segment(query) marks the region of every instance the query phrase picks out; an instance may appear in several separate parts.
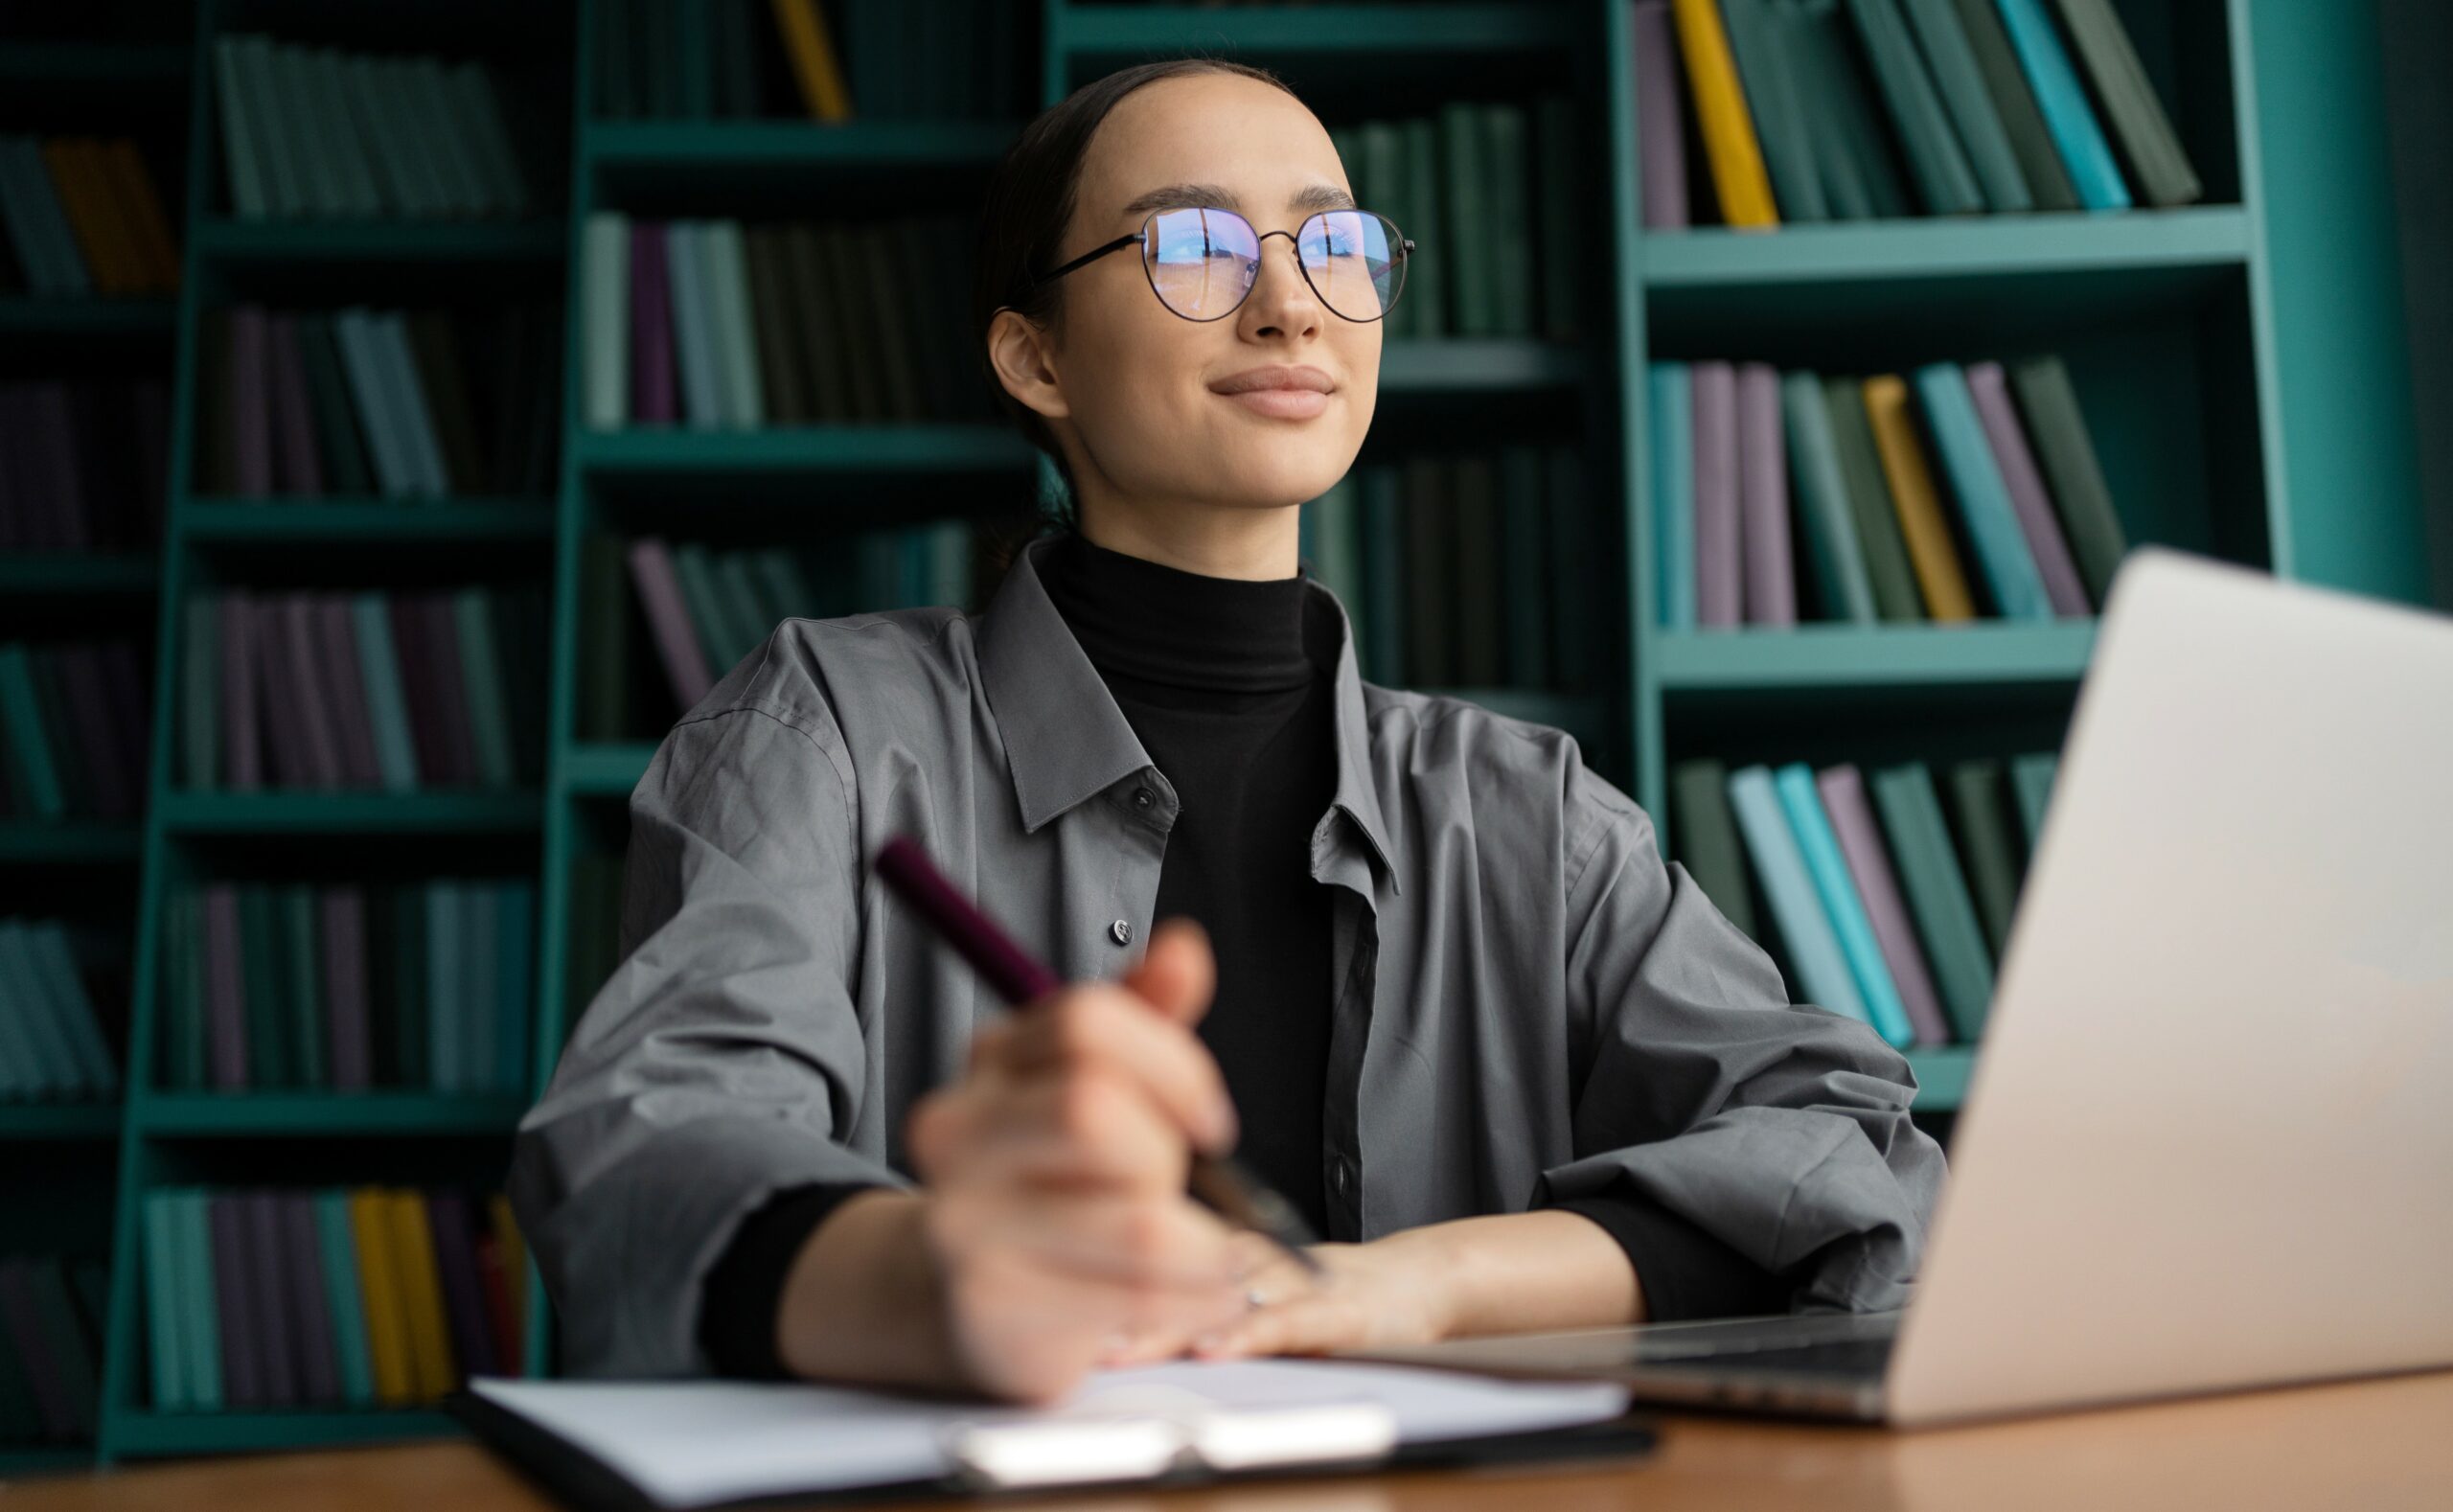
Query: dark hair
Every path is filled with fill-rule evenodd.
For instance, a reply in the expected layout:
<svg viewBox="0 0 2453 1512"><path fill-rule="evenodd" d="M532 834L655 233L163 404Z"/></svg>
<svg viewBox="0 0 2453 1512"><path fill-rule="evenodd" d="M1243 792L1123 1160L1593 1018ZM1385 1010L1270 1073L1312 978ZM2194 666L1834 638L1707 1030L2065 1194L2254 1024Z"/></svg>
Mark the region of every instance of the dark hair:
<svg viewBox="0 0 2453 1512"><path fill-rule="evenodd" d="M1061 327L1063 283L1038 284L1031 271L1053 265L1075 210L1084 160L1099 126L1119 102L1135 90L1164 79L1222 72L1250 78L1294 94L1284 81L1265 69L1222 58L1187 57L1132 65L1084 84L1028 123L996 167L987 185L979 217L972 301L972 335L979 371L997 403L1054 468L1065 488L1061 507L1046 508L1019 538L998 542L993 554L993 578L1000 579L1023 546L1042 534L1079 530L1074 480L1052 433L1041 417L1007 394L987 357L986 336L997 310L1007 306L1042 326Z"/></svg>

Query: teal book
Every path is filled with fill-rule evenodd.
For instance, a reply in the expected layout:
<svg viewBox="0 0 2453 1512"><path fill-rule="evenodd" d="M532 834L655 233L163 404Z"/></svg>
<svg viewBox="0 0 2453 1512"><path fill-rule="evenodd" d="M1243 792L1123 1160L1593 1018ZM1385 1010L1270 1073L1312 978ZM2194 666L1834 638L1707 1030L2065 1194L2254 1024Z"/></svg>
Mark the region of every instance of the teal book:
<svg viewBox="0 0 2453 1512"><path fill-rule="evenodd" d="M2051 795L2057 771L2058 753L2047 751L2020 755L2012 760L2010 769L2030 864L2043 831Z"/></svg>
<svg viewBox="0 0 2453 1512"><path fill-rule="evenodd" d="M1848 0L1848 5L1927 212L1936 215L1972 214L1985 209L1984 196L1931 76L1894 0Z"/></svg>
<svg viewBox="0 0 2453 1512"><path fill-rule="evenodd" d="M1493 230L1489 223L1486 171L1483 162L1479 105L1452 101L1439 108L1439 139L1446 200L1445 229L1454 277L1450 291L1455 335L1484 338L1497 332Z"/></svg>
<svg viewBox="0 0 2453 1512"><path fill-rule="evenodd" d="M28 925L24 939L31 968L58 1017L82 1095L99 1098L116 1095L119 1088L119 1072L103 1038L97 1010L79 971L66 925L58 919L42 919Z"/></svg>
<svg viewBox="0 0 2453 1512"><path fill-rule="evenodd" d="M450 592L462 673L462 690L478 758L480 783L490 788L508 789L517 785L517 773L510 726L513 712L503 688L503 656L494 630L494 607L486 589L468 584Z"/></svg>
<svg viewBox="0 0 2453 1512"><path fill-rule="evenodd" d="M766 407L758 362L757 337L748 304L747 280L742 227L737 220L720 219L705 223L700 234L700 259L707 285L725 423L733 428L753 429L766 424Z"/></svg>
<svg viewBox="0 0 2453 1512"><path fill-rule="evenodd" d="M242 78L239 37L224 34L215 42L215 82L220 121L220 141L227 200L238 218L262 218L270 212L270 196L257 135L261 119L254 113L252 94Z"/></svg>
<svg viewBox="0 0 2453 1512"><path fill-rule="evenodd" d="M1953 123L1989 209L1996 213L2026 213L2035 205L2002 117L1994 103L1969 39L1960 23L1953 0L1901 0L1911 26L1920 43L1942 104Z"/></svg>
<svg viewBox="0 0 2453 1512"><path fill-rule="evenodd" d="M18 1095L38 1098L70 1098L76 1094L75 1067L51 1018L50 1006L34 976L24 945L24 923L14 918L0 919L0 999L24 1008L0 1015L0 1047L10 1055L14 1072L13 1090Z"/></svg>
<svg viewBox="0 0 2453 1512"><path fill-rule="evenodd" d="M1841 0L1780 0L1774 14L1784 34L1784 56L1798 87L1827 195L1837 218L1892 218L1913 214L1914 206L1870 84L1859 66L1849 20L1842 11Z"/></svg>
<svg viewBox="0 0 2453 1512"><path fill-rule="evenodd" d="M350 606L361 676L383 788L396 793L415 790L420 786L415 745L411 735L401 670L394 648L384 595L371 589L351 595Z"/></svg>
<svg viewBox="0 0 2453 1512"><path fill-rule="evenodd" d="M344 1402L355 1408L376 1406L370 1340L346 1191L325 1188L312 1196L333 1340Z"/></svg>
<svg viewBox="0 0 2453 1512"><path fill-rule="evenodd" d="M332 332L349 386L349 395L369 450L376 484L385 498L403 498L418 493L420 477L397 416L373 314L362 307L342 309L332 320Z"/></svg>
<svg viewBox="0 0 2453 1512"><path fill-rule="evenodd" d="M1809 566L1823 619L1871 625L1877 618L1874 596L1857 532L1821 381L1813 372L1792 372L1781 378L1784 434Z"/></svg>
<svg viewBox="0 0 2453 1512"><path fill-rule="evenodd" d="M735 549L712 555L710 561L711 579L717 592L716 610L728 627L727 643L739 650L732 661L737 662L764 645L775 626L765 611L746 551ZM914 605L937 602L929 594L925 573L916 573L906 586L906 602ZM925 546L926 537L916 530L906 539L914 548ZM910 551L914 561L927 561L921 549Z"/></svg>
<svg viewBox="0 0 2453 1512"><path fill-rule="evenodd" d="M370 322L386 385L386 395L395 416L395 424L417 481L415 492L436 499L451 493L450 476L411 349L405 317L399 311L385 311Z"/></svg>
<svg viewBox="0 0 2453 1512"><path fill-rule="evenodd" d="M6 754L12 759L37 816L56 819L66 816L67 805L60 775L54 763L52 742L41 715L41 701L34 684L31 656L23 644L0 644L0 735L5 735Z"/></svg>
<svg viewBox="0 0 2453 1512"><path fill-rule="evenodd" d="M1492 102L1481 106L1480 166L1485 185L1485 236L1489 244L1493 335L1529 339L1537 334L1535 249L1533 243L1534 210L1528 126L1524 109L1512 104ZM1564 261L1572 255L1570 246L1546 248L1550 261Z"/></svg>
<svg viewBox="0 0 2453 1512"><path fill-rule="evenodd" d="M320 916L312 884L293 880L274 884L282 921L283 971L287 972L287 1000L293 1005L291 1045L297 1086L329 1090L327 1015L330 1010L319 955Z"/></svg>
<svg viewBox="0 0 2453 1512"><path fill-rule="evenodd" d="M176 886L165 891L162 946L163 976L158 1019L162 1027L160 1085L171 1091L197 1091L204 1088L201 926L200 904L194 890Z"/></svg>
<svg viewBox="0 0 2453 1512"><path fill-rule="evenodd" d="M1788 35L1774 16L1769 0L1720 0L1729 44L1733 57L1745 103L1756 132L1782 222L1820 222L1833 218L1811 138L1821 124L1810 119L1795 83L1786 50Z"/></svg>
<svg viewBox="0 0 2453 1512"><path fill-rule="evenodd" d="M617 212L598 210L588 215L583 235L581 315L584 323L581 357L583 368L583 412L587 427L598 430L618 430L629 422L630 342L630 218Z"/></svg>
<svg viewBox="0 0 2453 1512"><path fill-rule="evenodd" d="M2006 619L2051 622L2055 614L1975 407L1962 368L1944 361L1916 369L1914 378L1940 460L1999 613Z"/></svg>
<svg viewBox="0 0 2453 1512"><path fill-rule="evenodd" d="M175 1195L180 1317L187 1329L182 1358L188 1372L186 1401L197 1411L218 1411L223 1405L221 1342L207 1194L199 1189L178 1189Z"/></svg>
<svg viewBox="0 0 2453 1512"><path fill-rule="evenodd" d="M2133 200L2082 83L2042 0L1997 0L2004 25L2060 156L2082 204L2091 211L2129 210Z"/></svg>
<svg viewBox="0 0 2453 1512"><path fill-rule="evenodd" d="M269 882L251 882L236 887L240 917L241 969L245 979L244 1003L248 1089L255 1092L293 1088L287 1019L294 1008L287 992L288 976L282 967L281 921Z"/></svg>
<svg viewBox="0 0 2453 1512"><path fill-rule="evenodd" d="M1727 794L1790 964L1809 1003L1870 1024L1871 1019L1811 875L1769 767L1753 764L1730 774Z"/></svg>
<svg viewBox="0 0 2453 1512"><path fill-rule="evenodd" d="M664 227L669 295L684 420L691 430L721 429L728 423L718 375L719 365L703 248L702 222L676 219Z"/></svg>
<svg viewBox="0 0 2453 1512"><path fill-rule="evenodd" d="M1830 821L1820 795L1811 766L1793 762L1777 770L1774 783L1811 879L1834 930L1867 1017L1879 1034L1895 1048L1913 1045L1916 1037Z"/></svg>
<svg viewBox="0 0 2453 1512"><path fill-rule="evenodd" d="M182 1411L194 1406L188 1395L190 1373L185 1356L188 1331L183 1321L178 1273L176 1194L159 1189L147 1193L143 1201L145 1300L152 1409L159 1411Z"/></svg>
<svg viewBox="0 0 2453 1512"><path fill-rule="evenodd" d="M1405 303L1413 307L1410 335L1420 338L1440 338L1456 332L1456 324L1450 317L1452 245L1446 192L1439 165L1438 127L1434 120L1421 116L1402 123L1409 212L1418 223L1408 230L1423 255L1410 266Z"/></svg>
<svg viewBox="0 0 2453 1512"><path fill-rule="evenodd" d="M1761 944L1742 849L1728 794L1728 769L1724 762L1708 758L1680 761L1670 772L1670 800L1675 857L1724 917L1751 939Z"/></svg>
<svg viewBox="0 0 2453 1512"><path fill-rule="evenodd" d="M1974 1043L1981 1035L1995 984L1994 968L1964 872L1957 858L1930 770L1922 764L1911 763L1872 773L1873 795L1905 893L1954 1034L1962 1042Z"/></svg>
<svg viewBox="0 0 2453 1512"><path fill-rule="evenodd" d="M533 881L515 877L497 883L492 897L497 911L496 940L498 972L495 989L494 1088L509 1093L528 1090L529 1034L535 995L536 890Z"/></svg>
<svg viewBox="0 0 2453 1512"><path fill-rule="evenodd" d="M1959 16L1988 93L2000 116L2016 161L2039 212L2072 212L2083 208L2021 66L1994 0L1956 0Z"/></svg>
<svg viewBox="0 0 2453 1512"><path fill-rule="evenodd" d="M471 881L463 882L458 893L460 935L458 1006L459 1062L464 1091L484 1092L495 1089L495 1051L499 1039L498 1019L503 1009L498 999L499 952L496 932L499 920L492 881Z"/></svg>
<svg viewBox="0 0 2453 1512"><path fill-rule="evenodd" d="M184 783L191 789L209 790L218 788L219 694L218 605L211 594L198 594L188 599L184 610L179 715Z"/></svg>
<svg viewBox="0 0 2453 1512"><path fill-rule="evenodd" d="M460 901L461 884L457 880L438 878L425 881L423 889L425 905L425 1022L429 1085L437 1092L456 1093L467 1089L462 1017L467 1006L461 956L464 945Z"/></svg>
<svg viewBox="0 0 2453 1512"><path fill-rule="evenodd" d="M728 615L723 616L712 572L711 554L702 541L683 541L671 550L672 564L689 620L704 655L710 681L720 679L747 650L736 644ZM862 609L885 607L883 601L892 592L890 584L864 584ZM861 550L868 550L874 532L862 536Z"/></svg>
<svg viewBox="0 0 2453 1512"><path fill-rule="evenodd" d="M1650 478L1656 542L1662 629L1693 630L1697 625L1692 396L1690 370L1684 363L1656 363L1650 368L1649 441L1651 451Z"/></svg>
<svg viewBox="0 0 2453 1512"><path fill-rule="evenodd" d="M1993 959L2002 959L2014 922L2021 872L2019 850L2005 806L2006 773L2003 761L1988 758L1952 763L1945 774L1945 793L1960 846L1963 862Z"/></svg>

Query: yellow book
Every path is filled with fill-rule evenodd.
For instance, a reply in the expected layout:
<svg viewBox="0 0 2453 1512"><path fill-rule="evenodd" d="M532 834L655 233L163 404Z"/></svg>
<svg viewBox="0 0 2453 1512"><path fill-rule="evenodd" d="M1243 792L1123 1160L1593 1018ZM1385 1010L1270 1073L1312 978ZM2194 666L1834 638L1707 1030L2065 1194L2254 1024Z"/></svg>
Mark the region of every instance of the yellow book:
<svg viewBox="0 0 2453 1512"><path fill-rule="evenodd" d="M367 1322L377 1400L385 1407L408 1406L413 1399L415 1387L406 1329L404 1302L392 1254L388 1203L383 1193L370 1186L350 1191L349 1209Z"/></svg>
<svg viewBox="0 0 2453 1512"><path fill-rule="evenodd" d="M488 1201L490 1218L499 1247L516 1337L525 1340L529 1280L526 1247L507 1195L498 1192L491 1195Z"/></svg>
<svg viewBox="0 0 2453 1512"><path fill-rule="evenodd" d="M95 155L103 173L112 187L123 220L141 258L145 287L148 292L170 292L177 289L181 273L179 256L151 178L132 139L117 138L103 146Z"/></svg>
<svg viewBox="0 0 2453 1512"><path fill-rule="evenodd" d="M431 1403L453 1389L457 1382L456 1363L445 1319L438 1268L423 1194L415 1190L393 1190L387 1194L394 1259L403 1294L415 1400Z"/></svg>
<svg viewBox="0 0 2453 1512"><path fill-rule="evenodd" d="M1715 0L1672 0L1674 18L1712 177L1726 224L1734 228L1776 228L1779 222L1767 171Z"/></svg>
<svg viewBox="0 0 2453 1512"><path fill-rule="evenodd" d="M51 138L40 149L56 196L70 226L93 288L103 295L131 292L131 282L123 255L121 231L114 207L95 180L82 138Z"/></svg>
<svg viewBox="0 0 2453 1512"><path fill-rule="evenodd" d="M1909 554L1932 621L1965 621L1975 617L1974 603L1940 507L1938 494L1909 411L1906 384L1897 375L1879 375L1864 380L1864 401Z"/></svg>
<svg viewBox="0 0 2453 1512"><path fill-rule="evenodd" d="M852 106L838 58L814 0L771 0L771 7L806 106L814 120L838 122L852 119Z"/></svg>

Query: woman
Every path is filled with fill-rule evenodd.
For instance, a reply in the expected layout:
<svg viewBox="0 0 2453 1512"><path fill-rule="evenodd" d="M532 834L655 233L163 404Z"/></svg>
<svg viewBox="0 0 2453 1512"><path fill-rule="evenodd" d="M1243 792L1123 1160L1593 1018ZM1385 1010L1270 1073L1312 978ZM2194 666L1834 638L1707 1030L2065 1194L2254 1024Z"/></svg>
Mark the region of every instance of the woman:
<svg viewBox="0 0 2453 1512"><path fill-rule="evenodd" d="M589 1005L518 1140L512 1190L562 1315L572 1373L800 1375L1049 1401L1102 1363L1343 1347L1729 1313L1901 1304L1943 1167L1907 1114L1914 1083L1902 1058L1857 1022L1790 1004L1775 967L1655 847L1650 819L1556 730L1359 681L1343 608L1297 566L1297 508L1348 470L1373 416L1384 307L1402 292L1404 246L1374 243L1320 122L1269 75L1225 62L1145 64L1088 85L1033 123L998 170L983 217L976 323L998 393L1070 484L1079 530L1025 542L983 615L935 608L784 624L668 734L632 798L621 965ZM867 878L866 858L904 831L1074 986L1008 1022L961 964ZM1319 1278L1185 1198L1192 1149L1234 1150L1325 1233Z"/></svg>

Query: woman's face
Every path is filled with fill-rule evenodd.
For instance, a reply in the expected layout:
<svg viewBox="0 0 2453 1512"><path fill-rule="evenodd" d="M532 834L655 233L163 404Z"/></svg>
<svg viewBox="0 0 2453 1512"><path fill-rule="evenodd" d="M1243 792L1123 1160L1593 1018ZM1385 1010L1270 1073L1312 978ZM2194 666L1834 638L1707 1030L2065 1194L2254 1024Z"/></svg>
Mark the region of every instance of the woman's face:
<svg viewBox="0 0 2453 1512"><path fill-rule="evenodd" d="M1303 104L1280 89L1237 75L1206 74L1166 79L1129 94L1103 122L1086 155L1073 220L1053 266L1139 228L1151 207L1214 202L1241 212L1264 237L1258 278L1242 305L1226 317L1199 323L1174 314L1154 293L1135 246L1113 252L1064 276L1058 331L1037 333L1014 316L990 338L1006 386L1046 419L1072 461L1087 513L1113 500L1129 509L1196 503L1229 508L1285 508L1319 495L1349 470L1373 417L1383 326L1345 319L1326 309L1301 272L1291 237L1313 211L1352 205L1348 182L1325 129ZM1216 387L1252 370L1279 366L1318 369L1329 389L1318 403L1279 394L1240 400Z"/></svg>

